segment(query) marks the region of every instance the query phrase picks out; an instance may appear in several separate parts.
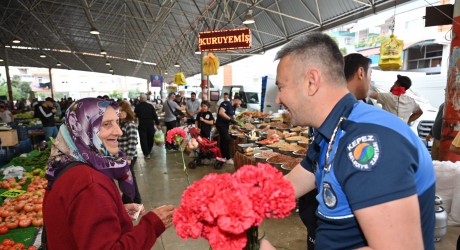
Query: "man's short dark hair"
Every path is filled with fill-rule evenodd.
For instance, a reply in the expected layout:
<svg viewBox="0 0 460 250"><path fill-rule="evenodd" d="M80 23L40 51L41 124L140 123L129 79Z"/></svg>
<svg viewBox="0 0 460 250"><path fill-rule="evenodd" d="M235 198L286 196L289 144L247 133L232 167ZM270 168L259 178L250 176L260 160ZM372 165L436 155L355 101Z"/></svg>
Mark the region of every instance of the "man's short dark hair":
<svg viewBox="0 0 460 250"><path fill-rule="evenodd" d="M170 96L175 96L175 93L174 92L170 92L168 95L168 98L172 97Z"/></svg>
<svg viewBox="0 0 460 250"><path fill-rule="evenodd" d="M233 100L242 100L240 96L241 95L235 95L233 98Z"/></svg>
<svg viewBox="0 0 460 250"><path fill-rule="evenodd" d="M223 95L226 96L227 95L228 97L229 93L225 92L224 93Z"/></svg>
<svg viewBox="0 0 460 250"><path fill-rule="evenodd" d="M405 88L407 91L410 88L412 83L411 84L411 79L409 77L400 75L397 75L397 81L399 84L399 86L401 86Z"/></svg>
<svg viewBox="0 0 460 250"><path fill-rule="evenodd" d="M337 44L329 35L319 32L312 32L296 37L280 49L275 56L275 60L281 59L287 56L291 57L297 65L291 67L297 67L301 66L306 67L315 67L320 68L325 76L334 84L346 84L343 69L343 56ZM298 70L304 70L299 68Z"/></svg>
<svg viewBox="0 0 460 250"><path fill-rule="evenodd" d="M49 97L45 98L45 101L49 101L54 103L55 102L53 98Z"/></svg>
<svg viewBox="0 0 460 250"><path fill-rule="evenodd" d="M372 60L358 53L352 53L347 55L344 58L344 71L345 77L347 81L351 80L360 67L363 67L364 70L367 75L371 61Z"/></svg>
<svg viewBox="0 0 460 250"><path fill-rule="evenodd" d="M191 95L196 95L196 93L194 92L192 92Z"/></svg>

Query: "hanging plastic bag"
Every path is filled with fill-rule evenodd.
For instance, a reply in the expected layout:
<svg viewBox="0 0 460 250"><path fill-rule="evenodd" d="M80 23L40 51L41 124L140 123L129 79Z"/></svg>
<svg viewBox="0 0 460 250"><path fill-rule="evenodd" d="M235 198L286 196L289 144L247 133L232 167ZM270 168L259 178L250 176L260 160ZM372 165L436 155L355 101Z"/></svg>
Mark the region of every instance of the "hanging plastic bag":
<svg viewBox="0 0 460 250"><path fill-rule="evenodd" d="M208 55L203 57L203 74L206 75L217 75L217 73L220 63L218 57L213 54L214 53L209 53Z"/></svg>
<svg viewBox="0 0 460 250"><path fill-rule="evenodd" d="M184 72L180 72L176 74L174 78L174 83L180 86L186 85L186 81L185 76L183 73Z"/></svg>
<svg viewBox="0 0 460 250"><path fill-rule="evenodd" d="M161 130L157 130L154 135L154 140L155 144L159 146L163 145L165 141L164 134Z"/></svg>
<svg viewBox="0 0 460 250"><path fill-rule="evenodd" d="M396 39L396 37L392 34L389 39L382 41L380 49L380 59L378 64L381 70L398 70L402 67L403 63L402 58L402 52L404 44L402 40Z"/></svg>

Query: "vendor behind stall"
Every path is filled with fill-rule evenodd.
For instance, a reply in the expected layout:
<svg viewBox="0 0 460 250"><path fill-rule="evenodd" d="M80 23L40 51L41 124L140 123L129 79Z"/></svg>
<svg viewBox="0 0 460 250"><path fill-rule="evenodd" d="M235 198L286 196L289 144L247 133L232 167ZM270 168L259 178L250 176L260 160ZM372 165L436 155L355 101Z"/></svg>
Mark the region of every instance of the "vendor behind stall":
<svg viewBox="0 0 460 250"><path fill-rule="evenodd" d="M228 132L230 124L235 122L234 117L235 111L241 104L241 100L239 96L235 96L232 101L224 101L219 105L216 123L216 128L219 133L220 138L220 142L219 147L222 153L223 157L227 160L226 164L232 165L234 164L230 154L230 148L231 138Z"/></svg>
<svg viewBox="0 0 460 250"><path fill-rule="evenodd" d="M7 109L6 108L5 104L1 103L0 106L0 118L2 122L7 123L14 122L14 117L12 113Z"/></svg>
<svg viewBox="0 0 460 250"><path fill-rule="evenodd" d="M42 123L45 133L45 139L50 141L50 137L56 138L57 134L58 134L58 130L55 124L54 116L57 111L57 110L54 106L54 101L51 97L47 97L43 103L39 104L35 107L34 113L34 117L36 117L40 119Z"/></svg>

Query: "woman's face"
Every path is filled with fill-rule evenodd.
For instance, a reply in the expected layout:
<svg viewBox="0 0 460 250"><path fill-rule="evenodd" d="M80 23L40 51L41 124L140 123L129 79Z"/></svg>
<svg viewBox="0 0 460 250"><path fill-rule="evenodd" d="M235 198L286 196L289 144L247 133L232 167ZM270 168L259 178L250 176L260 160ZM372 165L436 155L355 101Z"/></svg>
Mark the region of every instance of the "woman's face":
<svg viewBox="0 0 460 250"><path fill-rule="evenodd" d="M99 137L105 147L109 153L113 154L117 154L119 151L118 142L117 138L123 134L118 124L119 119L114 109L110 105L106 110L103 117L99 133Z"/></svg>
<svg viewBox="0 0 460 250"><path fill-rule="evenodd" d="M126 119L127 115L127 113L121 108L120 107L120 112L119 113L120 117L118 117L122 120Z"/></svg>

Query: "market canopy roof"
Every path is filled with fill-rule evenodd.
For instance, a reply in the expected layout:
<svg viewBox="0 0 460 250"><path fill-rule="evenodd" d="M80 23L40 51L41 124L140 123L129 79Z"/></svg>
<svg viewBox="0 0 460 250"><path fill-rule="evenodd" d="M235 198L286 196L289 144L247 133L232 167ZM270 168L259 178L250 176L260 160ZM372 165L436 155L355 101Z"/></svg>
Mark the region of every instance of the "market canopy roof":
<svg viewBox="0 0 460 250"><path fill-rule="evenodd" d="M217 53L222 66L253 54L258 54L280 45L302 33L325 30L395 6L396 1L392 0L204 0L1 0L0 5L0 43L6 49L0 49L0 58L4 59L7 51L10 66L52 67L106 73L112 68L113 74L146 78L151 74L160 74L169 73L165 80L170 80L179 70L189 77L200 72L200 55L195 55L198 45L198 32L203 31L250 27L252 35L252 47L249 49ZM252 9L255 23L247 25L242 24L248 9ZM92 29L99 31L98 35L90 34ZM410 0L397 0L398 5ZM15 38L22 42L18 44L12 43ZM102 55L100 51L105 51L107 55ZM173 66L177 62L181 67Z"/></svg>

